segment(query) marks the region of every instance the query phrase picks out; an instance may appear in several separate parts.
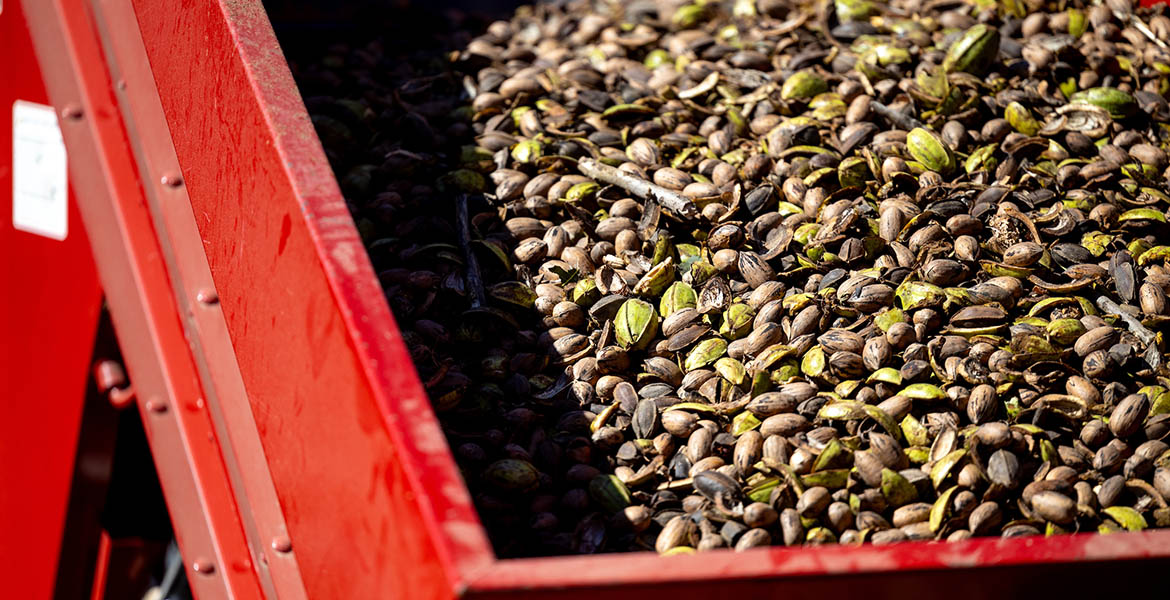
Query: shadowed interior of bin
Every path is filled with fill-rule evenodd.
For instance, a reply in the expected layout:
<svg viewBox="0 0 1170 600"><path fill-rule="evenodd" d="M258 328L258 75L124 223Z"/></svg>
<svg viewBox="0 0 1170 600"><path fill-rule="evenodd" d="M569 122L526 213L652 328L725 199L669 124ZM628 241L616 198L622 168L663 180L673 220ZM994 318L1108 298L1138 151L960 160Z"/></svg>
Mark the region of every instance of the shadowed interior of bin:
<svg viewBox="0 0 1170 600"><path fill-rule="evenodd" d="M442 173L431 167L426 174L402 171L395 158L420 159L420 164L449 161L448 155L475 143L475 133L459 124L445 132L441 127L461 121L450 113L469 104L465 89L448 85L430 86L431 78L446 69L447 54L464 49L472 36L482 34L493 21L509 18L517 7L528 4L517 0L404 2L363 0L323 3L310 0L265 0L265 6L347 202L370 252L370 259L388 289L386 295L399 324L419 319L414 303L428 301L462 313L468 306L461 282L444 281L438 298L399 292L385 278L402 265L400 248L370 243L405 221L430 232L407 231L408 236L449 245L438 253L414 258L410 268L450 276L453 271L436 266L456 253L451 193L425 189ZM571 548L538 547L517 532L529 530L529 523L505 518L505 522L485 522L498 556L509 557L573 553ZM453 450L465 441L480 441L484 434L482 405L462 415L450 410L441 420ZM411 349L422 379L442 377L447 366L434 362L418 345ZM428 199L396 211L388 208L384 199L388 192ZM500 407L492 422L499 427L486 433L514 442ZM489 345L476 342L458 360L475 364ZM374 110L363 113L353 101L358 99ZM434 73L426 72L420 62L431 61ZM416 185L406 188L392 184L410 180ZM407 336L408 343L433 341ZM464 478L477 479L480 475L463 471ZM410 71L398 68L411 60ZM473 210L487 209L487 205L475 204ZM433 402L437 394L433 388L428 390Z"/></svg>
<svg viewBox="0 0 1170 600"><path fill-rule="evenodd" d="M415 228L434 229L422 235L412 230L406 235L448 244L441 252L413 260L411 268L449 276L452 272L436 264L452 257L444 252L458 252L452 229L454 215L451 194L424 189L441 174L431 168L426 175L400 172L395 159L429 161L474 143L474 132L459 125L442 132L453 111L469 103L462 87L430 86L431 74L418 70L420 61L433 61L435 75L442 72L447 54L464 48L472 35L480 35L494 20L507 19L523 1L463 2L453 0L419 3L364 0L325 4L311 1L269 0L264 3L359 230L371 251L371 262L387 287L397 289L384 278L401 264L400 248L372 245L370 236L385 237L390 228L409 220ZM450 290L453 281L446 280L439 298L387 291L387 298L399 323L415 321L416 302L428 301L461 312L467 308L464 289ZM499 556L516 556L570 553L570 549L535 549L528 540L515 539L514 532L528 529L528 523L509 522L489 531ZM445 432L453 449L468 440L477 441L485 432L475 429L482 414L477 409L459 417L457 409L444 416ZM405 196L416 194L436 201L429 209L419 210L416 205L393 211L383 202L388 192ZM444 366L415 351L422 349L416 345L412 350L421 379L442 377ZM472 365L489 346L477 342L459 359ZM355 104L337 102L360 100L375 110L364 114ZM392 184L412 180L410 189ZM411 71L397 68L412 60ZM498 429L487 434L509 435ZM407 336L408 343L422 339Z"/></svg>
<svg viewBox="0 0 1170 600"><path fill-rule="evenodd" d="M275 29L374 266L451 447L468 482L496 552L501 558L651 549L597 508L598 494L586 491L598 472L588 457L589 442L556 432L570 418L593 417L607 401L584 406L550 403L542 409L512 399L555 384L548 369L531 369L516 362L535 359L529 348L548 327L530 314L512 315L526 333L506 335L477 319L452 320L447 317L467 311L473 299L463 275L455 202L460 186L449 177L452 167L485 158L467 154L476 144L476 132L466 121L467 93L458 78L443 76L452 56L497 19L506 19L520 2L436 2L390 7L376 0L330 3L272 0L266 3ZM531 475L543 491L535 499L491 485L488 469L503 459L520 459L546 472ZM477 248L488 284L516 277L515 272L490 265L495 256L485 243ZM473 229L487 224L497 208L477 195L469 200ZM528 477L527 473L496 473L496 478ZM579 522L561 522L556 515L576 515Z"/></svg>

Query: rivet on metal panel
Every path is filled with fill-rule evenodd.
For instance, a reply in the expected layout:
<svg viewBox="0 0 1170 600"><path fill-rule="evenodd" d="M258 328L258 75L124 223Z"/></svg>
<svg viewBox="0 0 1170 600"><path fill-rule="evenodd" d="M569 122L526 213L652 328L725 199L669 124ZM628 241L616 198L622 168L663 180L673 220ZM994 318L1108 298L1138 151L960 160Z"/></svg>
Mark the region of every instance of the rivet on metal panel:
<svg viewBox="0 0 1170 600"><path fill-rule="evenodd" d="M161 178L161 183L169 187L177 188L183 185L183 180L181 175L171 172L167 172Z"/></svg>
<svg viewBox="0 0 1170 600"><path fill-rule="evenodd" d="M271 544L272 549L280 553L289 553L292 549L291 539L285 535L278 535L272 539Z"/></svg>
<svg viewBox="0 0 1170 600"><path fill-rule="evenodd" d="M213 305L218 303L219 299L217 294L214 290L206 289L200 289L196 295L196 300L205 305Z"/></svg>
<svg viewBox="0 0 1170 600"><path fill-rule="evenodd" d="M149 411L155 413L163 413L168 410L167 403L162 398L152 398L146 401L145 408Z"/></svg>
<svg viewBox="0 0 1170 600"><path fill-rule="evenodd" d="M204 575L212 575L216 570L215 565L211 560L204 558L197 558L192 565L192 569L197 573Z"/></svg>
<svg viewBox="0 0 1170 600"><path fill-rule="evenodd" d="M78 120L82 118L83 114L83 109L79 104L73 103L69 103L63 108L61 113L64 118L70 120Z"/></svg>

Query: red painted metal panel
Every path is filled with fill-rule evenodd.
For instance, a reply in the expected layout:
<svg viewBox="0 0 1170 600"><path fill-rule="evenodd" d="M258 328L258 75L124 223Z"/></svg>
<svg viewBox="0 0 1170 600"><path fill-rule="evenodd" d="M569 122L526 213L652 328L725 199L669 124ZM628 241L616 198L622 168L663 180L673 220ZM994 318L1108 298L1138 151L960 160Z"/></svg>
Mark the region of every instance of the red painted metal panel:
<svg viewBox="0 0 1170 600"><path fill-rule="evenodd" d="M94 570L94 575L90 595L90 600L105 600L106 594L106 586L109 573L111 548L112 544L109 534L103 530L100 536L98 554Z"/></svg>
<svg viewBox="0 0 1170 600"><path fill-rule="evenodd" d="M464 584L467 572L491 562L490 549L402 343L259 1L154 2L135 1L140 27L243 378L306 587L311 597L380 597L392 593L415 597L447 597Z"/></svg>
<svg viewBox="0 0 1170 600"><path fill-rule="evenodd" d="M780 598L816 599L863 598L867 600L937 598L960 600L1063 598L1100 598L1157 596L1161 590L1159 577L1165 572L1165 564L1146 561L1111 563L1095 563L1075 566L1040 563L1024 567L1005 566L936 570L901 570L893 568L859 572L827 572L778 578L737 579L730 577L714 577L694 582L685 576L685 569L696 568L694 563L673 565L663 560L651 569L674 576L640 578L627 582L576 587L567 584L537 587L525 586L525 579L516 579L490 592L474 593L469 597L499 600L530 600L554 598L558 600L630 600L652 598L699 598L725 600ZM882 551L894 556L903 549L886 547ZM711 567L696 567L705 573Z"/></svg>
<svg viewBox="0 0 1170 600"><path fill-rule="evenodd" d="M217 439L204 403L197 371L176 307L174 295L133 158L91 14L78 3L65 0L25 0L23 6L49 96L63 118L62 133L70 155L70 174L75 180L80 215L86 224L103 288L109 292L109 309L138 398L145 426L193 591L203 598L257 598L262 597Z"/></svg>
<svg viewBox="0 0 1170 600"><path fill-rule="evenodd" d="M74 196L69 194L68 235L63 242L12 228L13 157L12 120L13 103L18 100L49 104L20 5L8 2L0 14L0 114L0 258L0 358L0 578L6 582L5 596L35 600L52 597L91 355L102 297L86 233L81 223Z"/></svg>
<svg viewBox="0 0 1170 600"><path fill-rule="evenodd" d="M252 414L220 304L207 300L217 295L185 185L138 26L133 6L122 0L91 0L95 22L103 44L112 79L119 82L115 89L140 172L155 174L144 179L143 184L178 302L177 311L182 316L203 384L205 404L214 424L249 545L266 596L295 600L306 595Z"/></svg>
<svg viewBox="0 0 1170 600"><path fill-rule="evenodd" d="M664 594L673 589L696 597L734 584L738 595L755 585L794 589L807 594L821 585L816 576L833 575L837 585L856 586L866 581L868 598L903 598L915 578L954 584L982 582L1000 567L994 576L1002 586L1024 585L1037 577L1033 569L1044 566L1063 577L1045 580L1043 585L1052 591L1067 589L1075 593L1089 571L1129 568L1115 561L1131 561L1127 565L1143 564L1147 575L1125 583L1130 586L1149 586L1152 574L1170 566L1170 530L1101 536L1096 534L1012 539L984 538L958 543L904 543L893 546L766 548L743 553L723 551L664 559L651 554L614 554L602 556L504 560L471 585L471 596L508 594L523 590L533 592L565 591L567 597L586 597L603 589L610 598L639 598L642 586L651 585ZM992 596L982 584L972 590L984 598Z"/></svg>

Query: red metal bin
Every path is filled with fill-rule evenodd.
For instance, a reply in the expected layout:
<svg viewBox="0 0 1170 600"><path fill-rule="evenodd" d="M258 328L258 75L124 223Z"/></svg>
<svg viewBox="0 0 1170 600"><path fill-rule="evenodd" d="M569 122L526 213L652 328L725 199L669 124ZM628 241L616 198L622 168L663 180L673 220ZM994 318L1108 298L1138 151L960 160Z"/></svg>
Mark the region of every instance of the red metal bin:
<svg viewBox="0 0 1170 600"><path fill-rule="evenodd" d="M927 595L1031 597L1043 593L1135 592L1162 589L1170 557L1170 531L871 547L779 548L662 558L650 554L496 560L407 353L259 0L8 0L0 13L0 46L9 62L0 66L0 81L15 81L56 109L67 151L78 226L63 243L0 231L6 254L39 251L41 274L72 259L74 288L58 289L34 277L34 267L6 273L7 281L36 280L46 299L70 293L70 321L55 333L29 321L6 323L6 346L26 349L7 356L5 381L46 381L63 389L29 385L6 393L5 408L26 410L5 423L4 458L8 462L20 421L45 423L49 432L23 431L21 440L75 439L77 426L69 390L81 385L54 374L79 372L93 337L78 342L77 358L46 366L44 357L62 352L47 342L93 326L99 301L86 248L91 252L134 387L193 590L199 598L427 598L529 596L643 598L648 594L688 597L744 597L829 594L910 597ZM10 490L45 484L72 452L68 446L44 473L3 463L0 566L17 587L6 598L47 597L61 510ZM45 395L64 399L52 419L32 410ZM9 292L2 312L9 317L29 299ZM0 153L0 210L7 190ZM59 481L44 493L60 498L65 486ZM31 68L29 42L35 47L39 73ZM47 100L36 95L43 76Z"/></svg>

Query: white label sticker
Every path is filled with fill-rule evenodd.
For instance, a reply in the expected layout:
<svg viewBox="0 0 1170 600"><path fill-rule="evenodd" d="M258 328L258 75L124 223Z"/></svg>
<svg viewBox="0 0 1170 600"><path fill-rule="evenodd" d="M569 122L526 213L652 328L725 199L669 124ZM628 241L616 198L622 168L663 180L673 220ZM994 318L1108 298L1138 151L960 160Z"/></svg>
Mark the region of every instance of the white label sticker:
<svg viewBox="0 0 1170 600"><path fill-rule="evenodd" d="M52 107L18 100L13 106L13 228L58 240L65 240L68 232L68 198L66 152L55 112Z"/></svg>

